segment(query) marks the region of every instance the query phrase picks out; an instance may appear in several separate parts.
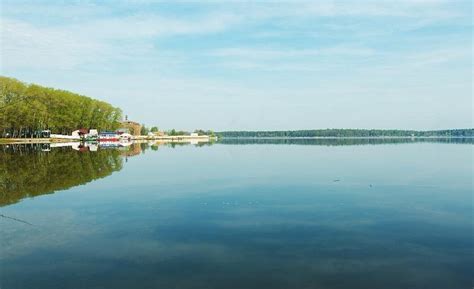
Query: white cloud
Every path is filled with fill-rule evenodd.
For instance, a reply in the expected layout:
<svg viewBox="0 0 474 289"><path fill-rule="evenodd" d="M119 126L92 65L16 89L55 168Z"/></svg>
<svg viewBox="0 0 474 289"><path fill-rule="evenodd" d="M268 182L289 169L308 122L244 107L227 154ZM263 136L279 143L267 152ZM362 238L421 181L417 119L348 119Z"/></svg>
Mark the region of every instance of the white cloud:
<svg viewBox="0 0 474 289"><path fill-rule="evenodd" d="M52 67L62 69L66 69L71 68L81 63L87 63L101 57L101 53L104 47L103 43L77 37L68 31L60 28L46 28L36 27L28 23L12 20L2 19L1 44L2 69L17 68L48 68Z"/></svg>
<svg viewBox="0 0 474 289"><path fill-rule="evenodd" d="M285 109L296 104L309 111L305 117L301 112L301 125L310 120L325 120L312 115L319 103L337 103L341 110L353 108L346 105L356 93L361 110L374 106L372 99L383 96L387 99L402 95L407 99L422 99L421 95L436 94L439 101L431 105L433 111L443 113L441 98L453 94L444 89L450 85L457 89L458 103L464 103L470 88L456 82L464 76L465 64L453 69L450 65L472 60L472 45L466 38L467 28L471 23L471 10L463 11L452 2L431 0L369 1L313 1L205 2L197 1L181 5L200 6L195 11L163 10L154 5L156 1L122 2L108 1L74 7L64 3L53 5L26 4L11 1L1 19L1 73L30 81L71 90L107 100L126 109L128 113L146 122L156 119L156 110L144 111L140 102L130 102L131 96L147 103L158 103L160 118L169 120L165 125L179 125L184 128L201 120L200 126L212 126L212 122L199 118L205 110L210 115L218 114L231 128L236 118L250 126L259 122L255 117L243 118L236 109L253 112L268 107ZM269 111L268 125L278 122L278 115ZM397 100L390 108L404 110L403 101ZM186 110L186 117L175 114L174 110ZM50 11L61 13L61 17L55 19ZM320 107L318 113L323 116L326 108ZM347 118L345 114L340 114L341 121ZM393 86L387 91L387 83ZM416 85L424 85L416 91Z"/></svg>
<svg viewBox="0 0 474 289"><path fill-rule="evenodd" d="M304 28L316 17L361 16L385 16L418 17L422 16L421 20L416 19L417 25L429 25L432 18L445 17L461 12L449 6L448 2L440 0L420 0L414 1L403 0L399 1L259 1L252 3L237 1L225 4L215 1L205 1L206 12L194 14L186 18L179 18L151 11L147 12L139 9L140 5L161 3L167 1L125 1L120 3L132 7L131 11L142 11L138 13L129 13L122 16L113 15L108 10L112 9L115 2L89 3L83 4L39 5L35 3L9 3L4 5L9 17L2 17L1 40L2 67L7 70L18 68L45 68L70 69L91 63L105 63L109 61L118 61L133 55L155 59L161 53L154 45L155 38L188 35L199 35L223 32L233 28L273 21L276 29L265 32L277 37L282 33L281 27L291 27L290 23L298 23L300 32L315 34L314 28ZM333 55L362 57L369 56L375 52L371 48L349 44L330 48L276 49L230 48L218 49L211 52L215 56L257 58L265 59L281 57L286 58L328 56ZM62 21L34 24L38 17L50 17L52 12L61 14ZM329 35L341 27L319 26L317 32ZM371 33L359 26L357 33ZM202 2L185 2L190 5L202 5ZM294 33L294 29L288 28L287 33Z"/></svg>
<svg viewBox="0 0 474 289"><path fill-rule="evenodd" d="M323 16L390 16L405 17L434 16L438 17L455 16L449 10L443 9L445 1L436 1L431 0L419 1L402 0L394 1L386 1L382 0L372 1L349 1L327 1L323 2L319 1L310 2L306 8L307 13Z"/></svg>
<svg viewBox="0 0 474 289"><path fill-rule="evenodd" d="M360 17L390 17L417 18L450 19L461 16L468 16L466 12L461 10L453 5L452 1L442 0L371 0L367 1L345 0L333 0L319 1L298 0L294 1L264 1L246 2L238 1L224 4L223 7L230 7L234 10L244 14L250 19L289 18L296 20L301 20L296 17L345 17L349 16Z"/></svg>
<svg viewBox="0 0 474 289"><path fill-rule="evenodd" d="M213 33L221 31L238 19L231 15L221 14L186 21L152 15L132 16L120 18L116 17L70 24L48 26L34 25L25 21L3 18L1 32L1 56L3 69L26 68L39 68L70 69L90 63L104 63L108 60L121 60L128 55L132 54L142 56L147 55L151 58L155 58L156 49L150 41L155 37L180 35Z"/></svg>
<svg viewBox="0 0 474 289"><path fill-rule="evenodd" d="M249 48L245 47L241 48L233 48L219 49L212 52L210 55L222 57L243 57L248 58L273 59L319 56L361 56L369 56L375 53L373 49L361 47L339 45L337 46L314 49L283 49L267 48L269 49L261 48Z"/></svg>
<svg viewBox="0 0 474 289"><path fill-rule="evenodd" d="M238 21L238 18L228 14L220 14L218 15L207 15L203 17L195 19L184 20L154 15L137 15L125 17L117 17L100 20L92 21L67 27L68 31L74 31L81 35L85 36L94 37L100 39L131 39L162 36L171 36L191 34L200 34L213 33L222 31L232 24Z"/></svg>

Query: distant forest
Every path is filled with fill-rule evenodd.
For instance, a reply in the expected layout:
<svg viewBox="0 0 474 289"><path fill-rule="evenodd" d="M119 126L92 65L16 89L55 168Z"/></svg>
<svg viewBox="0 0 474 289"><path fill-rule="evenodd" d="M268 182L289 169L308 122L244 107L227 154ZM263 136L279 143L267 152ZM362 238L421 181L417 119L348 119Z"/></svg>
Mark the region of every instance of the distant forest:
<svg viewBox="0 0 474 289"><path fill-rule="evenodd" d="M365 145L403 144L414 143L438 143L461 144L474 144L474 138L446 138L448 137L441 138L437 137L429 138L394 138L389 137L385 138L221 138L218 142L219 144L230 145L258 145L262 144L267 145L298 145L321 146L342 146ZM213 143L209 143L210 146Z"/></svg>
<svg viewBox="0 0 474 289"><path fill-rule="evenodd" d="M217 136L225 138L306 138L329 137L408 137L474 137L474 129L462 129L442 130L426 131L404 130L381 130L375 129L371 130L363 129L329 129L307 130L281 131L225 131L216 133Z"/></svg>
<svg viewBox="0 0 474 289"><path fill-rule="evenodd" d="M118 129L122 117L122 113L120 109L102 101L95 100L91 98L67 91L44 87L34 84L27 84L12 78L4 77L0 77L0 137L36 137L40 136L42 130L51 130L52 133L59 133L68 134L77 129L82 128L93 128L101 130Z"/></svg>

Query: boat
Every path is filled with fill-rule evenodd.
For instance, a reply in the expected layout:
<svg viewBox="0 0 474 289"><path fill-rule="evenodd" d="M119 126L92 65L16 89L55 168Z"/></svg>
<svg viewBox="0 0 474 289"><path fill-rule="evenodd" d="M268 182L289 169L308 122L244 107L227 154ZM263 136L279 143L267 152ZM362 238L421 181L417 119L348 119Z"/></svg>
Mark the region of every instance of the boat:
<svg viewBox="0 0 474 289"><path fill-rule="evenodd" d="M119 135L120 140L123 142L130 142L132 139L132 135L131 135L127 133L123 133Z"/></svg>
<svg viewBox="0 0 474 289"><path fill-rule="evenodd" d="M114 132L101 132L98 137L98 141L103 142L116 142L120 140L120 139L119 135Z"/></svg>
<svg viewBox="0 0 474 289"><path fill-rule="evenodd" d="M83 141L88 142L96 142L98 140L98 136L93 136L89 135L85 137L84 136Z"/></svg>

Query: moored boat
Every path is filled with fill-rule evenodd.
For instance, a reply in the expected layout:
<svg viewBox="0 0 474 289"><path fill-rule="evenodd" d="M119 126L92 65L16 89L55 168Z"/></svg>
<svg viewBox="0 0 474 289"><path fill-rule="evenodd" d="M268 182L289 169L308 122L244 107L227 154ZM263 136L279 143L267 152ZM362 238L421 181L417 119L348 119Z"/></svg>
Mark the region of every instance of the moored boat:
<svg viewBox="0 0 474 289"><path fill-rule="evenodd" d="M98 137L98 140L101 142L116 142L120 140L120 139L119 135L114 132L101 132Z"/></svg>
<svg viewBox="0 0 474 289"><path fill-rule="evenodd" d="M123 133L119 135L120 140L123 142L130 142L132 139L132 135L131 135L127 133Z"/></svg>

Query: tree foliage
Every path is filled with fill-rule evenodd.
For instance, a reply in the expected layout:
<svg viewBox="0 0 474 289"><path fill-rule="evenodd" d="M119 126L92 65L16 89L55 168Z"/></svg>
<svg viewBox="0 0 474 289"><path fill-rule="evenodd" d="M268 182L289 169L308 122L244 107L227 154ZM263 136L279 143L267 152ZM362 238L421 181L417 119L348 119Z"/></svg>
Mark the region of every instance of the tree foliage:
<svg viewBox="0 0 474 289"><path fill-rule="evenodd" d="M222 138L219 140L219 144L237 145L257 145L261 144L266 145L298 145L321 146L343 146L366 145L402 144L425 143L437 143L460 144L474 144L474 138L435 138L437 137L429 138L392 138L386 137L388 138ZM212 144L212 142L202 144Z"/></svg>
<svg viewBox="0 0 474 289"><path fill-rule="evenodd" d="M151 131L144 125L146 124L142 124L141 128L140 135L149 135L147 134Z"/></svg>
<svg viewBox="0 0 474 289"><path fill-rule="evenodd" d="M196 133L199 135L204 135L211 136L211 137L215 136L215 134L212 130L208 130L198 129L193 132Z"/></svg>
<svg viewBox="0 0 474 289"><path fill-rule="evenodd" d="M34 84L27 84L12 78L4 77L0 77L0 134L4 137L8 136L13 137L33 137L37 136L41 130L51 130L52 133L62 133L67 134L79 128L92 128L100 130L111 130L119 127L122 116L121 110L107 103L74 93L67 91L44 87Z"/></svg>
<svg viewBox="0 0 474 289"><path fill-rule="evenodd" d="M167 135L172 136L178 136L185 135L189 135L190 133L186 131L182 131L174 129L173 129L169 131L168 130Z"/></svg>

